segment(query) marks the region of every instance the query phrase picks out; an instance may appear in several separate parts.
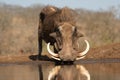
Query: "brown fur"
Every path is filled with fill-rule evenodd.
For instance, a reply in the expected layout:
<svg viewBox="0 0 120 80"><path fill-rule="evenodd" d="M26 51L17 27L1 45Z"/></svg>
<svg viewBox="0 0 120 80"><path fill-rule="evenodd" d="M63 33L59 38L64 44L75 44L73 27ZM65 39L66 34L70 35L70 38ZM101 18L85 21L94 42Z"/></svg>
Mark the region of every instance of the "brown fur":
<svg viewBox="0 0 120 80"><path fill-rule="evenodd" d="M67 49L68 49L67 53L74 52L76 52L73 50L72 43L73 45L72 38L70 40L69 37L66 37L69 36L73 37L72 36L74 32L75 37L76 35L77 37L77 32L76 34L74 30L73 32L72 27L75 26L75 30L76 30L75 18L75 14L77 14L72 10L66 7L65 7L61 9L60 9L56 7L50 6L46 6L48 7L43 8L40 14L40 20L38 32L39 38L39 55L41 55L42 49L42 41L43 39L46 43L50 42L52 46L53 44L54 46L54 52L57 52L57 54L60 50L62 51L60 52L65 53L66 53L65 50L62 50L60 49L62 49L61 47L65 48L68 47ZM54 36L51 37L50 34L55 32L55 34L59 36L59 38ZM61 28L64 30L59 30L58 32L58 28L59 26L63 26ZM72 57L74 55L68 54ZM65 46L68 44L70 46ZM55 44L56 42L56 46L55 48ZM66 39L61 39L64 38ZM68 35L66 36L64 35ZM62 45L63 44L65 45Z"/></svg>
<svg viewBox="0 0 120 80"><path fill-rule="evenodd" d="M75 18L74 13L71 9L70 9L66 7L61 9L51 6L48 6L44 8L43 9L40 14L40 18L42 23L42 26L40 27L44 26L43 29L45 31L53 31L55 27L59 26L58 25L57 23L66 22L72 22L74 25L75 20L74 22L74 16ZM52 11L51 8L54 8L55 10L56 11Z"/></svg>

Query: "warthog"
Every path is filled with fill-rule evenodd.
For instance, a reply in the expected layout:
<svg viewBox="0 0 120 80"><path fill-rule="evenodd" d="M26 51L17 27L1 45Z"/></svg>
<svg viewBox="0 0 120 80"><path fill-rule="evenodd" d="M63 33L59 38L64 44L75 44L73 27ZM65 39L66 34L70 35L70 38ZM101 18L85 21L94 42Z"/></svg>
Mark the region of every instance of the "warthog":
<svg viewBox="0 0 120 80"><path fill-rule="evenodd" d="M53 6L47 6L41 10L40 17L38 33L39 45L39 56L41 56L42 48L42 40L44 40L47 44L47 49L48 51L51 55L51 57L57 60L70 61L72 61L80 59L84 57L85 57L85 55L89 50L89 44L87 40L85 40L85 42L87 45L86 49L82 52L81 53L78 49L78 39L81 37L83 37L83 35L76 24L75 14L77 14L74 11L66 7L65 7L61 9L58 8ZM52 52L49 46L52 45L54 49L54 53L53 50Z"/></svg>
<svg viewBox="0 0 120 80"><path fill-rule="evenodd" d="M64 65L60 66L57 66L50 71L48 78L48 80L90 80L90 75L88 71L89 70L86 70L84 66L80 65Z"/></svg>

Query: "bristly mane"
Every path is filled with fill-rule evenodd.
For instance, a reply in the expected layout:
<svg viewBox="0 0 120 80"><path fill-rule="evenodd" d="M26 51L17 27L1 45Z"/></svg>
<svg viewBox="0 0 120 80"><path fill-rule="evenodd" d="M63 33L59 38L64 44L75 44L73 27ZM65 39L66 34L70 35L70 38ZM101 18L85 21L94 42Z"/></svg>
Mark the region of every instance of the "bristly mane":
<svg viewBox="0 0 120 80"><path fill-rule="evenodd" d="M72 22L74 19L73 15L74 15L72 10L66 7L65 7L61 9L61 12L59 17L62 22L70 22L68 21Z"/></svg>
<svg viewBox="0 0 120 80"><path fill-rule="evenodd" d="M46 7L41 11L40 18L41 18L43 24L46 24L47 25L48 24L56 25L56 22L75 22L75 12L72 10L66 7L63 8L61 9L60 8L57 8L52 6L48 6ZM44 21L45 20L45 21ZM44 23L45 22L45 23Z"/></svg>

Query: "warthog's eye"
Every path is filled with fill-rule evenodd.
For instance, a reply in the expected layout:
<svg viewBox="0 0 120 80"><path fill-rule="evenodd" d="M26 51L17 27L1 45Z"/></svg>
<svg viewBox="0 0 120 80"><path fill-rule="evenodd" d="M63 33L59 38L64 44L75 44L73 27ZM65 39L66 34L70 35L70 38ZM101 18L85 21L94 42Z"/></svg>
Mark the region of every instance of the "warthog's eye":
<svg viewBox="0 0 120 80"><path fill-rule="evenodd" d="M77 35L77 31L76 27L74 27L72 28L73 32L73 36L76 36Z"/></svg>
<svg viewBox="0 0 120 80"><path fill-rule="evenodd" d="M60 31L58 27L57 29L56 27L55 32L59 32Z"/></svg>
<svg viewBox="0 0 120 80"><path fill-rule="evenodd" d="M60 28L56 28L55 30L56 34L56 36L61 36L61 32Z"/></svg>
<svg viewBox="0 0 120 80"><path fill-rule="evenodd" d="M84 35L79 29L75 28L73 32L73 36L79 38L79 37L83 37Z"/></svg>
<svg viewBox="0 0 120 80"><path fill-rule="evenodd" d="M59 31L56 32L58 37L62 36L61 35L61 32Z"/></svg>

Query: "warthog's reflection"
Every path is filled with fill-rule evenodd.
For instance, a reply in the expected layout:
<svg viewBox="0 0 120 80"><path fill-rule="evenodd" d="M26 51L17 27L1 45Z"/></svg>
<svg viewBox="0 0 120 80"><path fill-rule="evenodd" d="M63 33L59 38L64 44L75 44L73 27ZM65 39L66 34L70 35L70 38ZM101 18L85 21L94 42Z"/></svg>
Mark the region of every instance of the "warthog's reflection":
<svg viewBox="0 0 120 80"><path fill-rule="evenodd" d="M85 70L87 69L83 66L81 65L64 65L60 66L57 66L52 69L49 74L48 79L49 80L90 80L90 75L88 71L89 70Z"/></svg>

